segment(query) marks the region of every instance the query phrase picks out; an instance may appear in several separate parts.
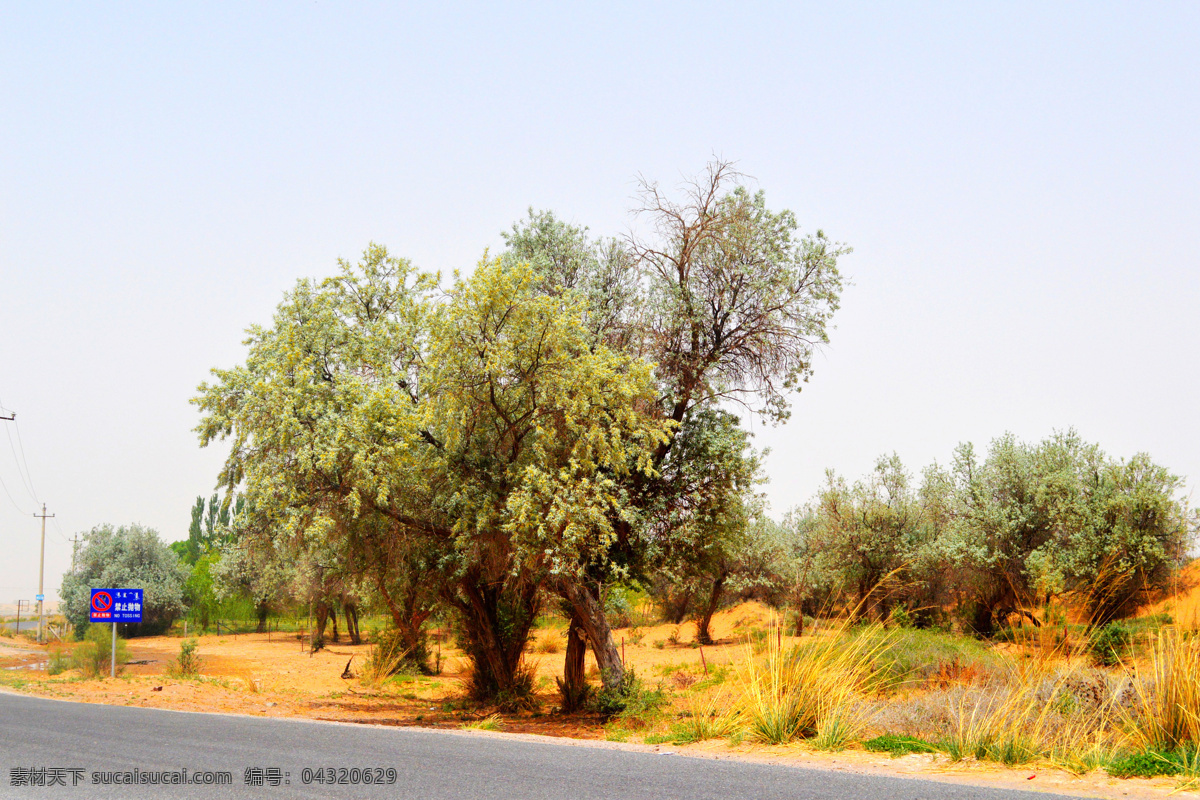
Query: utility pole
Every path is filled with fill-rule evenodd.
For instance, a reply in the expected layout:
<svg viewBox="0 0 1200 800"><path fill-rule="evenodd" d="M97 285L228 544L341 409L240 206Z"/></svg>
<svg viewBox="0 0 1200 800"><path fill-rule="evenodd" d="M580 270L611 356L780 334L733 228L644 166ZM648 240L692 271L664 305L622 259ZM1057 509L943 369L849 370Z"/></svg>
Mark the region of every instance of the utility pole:
<svg viewBox="0 0 1200 800"><path fill-rule="evenodd" d="M75 534L72 538L72 543L73 547L72 554L72 566L71 570L73 575L76 568L76 559L78 548L79 535Z"/></svg>
<svg viewBox="0 0 1200 800"><path fill-rule="evenodd" d="M33 517L42 519L41 534L41 551L39 563L39 588L37 598L38 621L37 634L37 642L41 644L44 624L44 559L46 520L56 515L46 515L46 506L43 502L43 513L39 515L35 513Z"/></svg>

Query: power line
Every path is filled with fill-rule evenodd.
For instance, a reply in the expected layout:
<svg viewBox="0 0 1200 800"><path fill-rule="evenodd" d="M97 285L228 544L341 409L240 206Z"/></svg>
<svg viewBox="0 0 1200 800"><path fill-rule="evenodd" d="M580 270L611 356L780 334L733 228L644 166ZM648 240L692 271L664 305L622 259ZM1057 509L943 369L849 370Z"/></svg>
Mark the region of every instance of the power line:
<svg viewBox="0 0 1200 800"><path fill-rule="evenodd" d="M1 476L0 476L0 487L3 487L5 493L14 507L23 515L30 513L20 507L12 496Z"/></svg>
<svg viewBox="0 0 1200 800"><path fill-rule="evenodd" d="M29 482L26 475L23 471L12 437L10 429L5 425L6 434L18 473L27 492L31 498L38 502L32 487Z"/></svg>
<svg viewBox="0 0 1200 800"><path fill-rule="evenodd" d="M21 457L18 459L16 447L13 444L11 432L7 426L5 426L6 435L8 439L11 451L17 466L18 474L21 478L27 492L36 503L40 502L33 488L31 476L26 462L24 472L22 472L22 461L24 458L23 443L20 438L19 425L15 420L15 411L10 416L2 418L8 420L13 421L13 425L17 428L18 440L21 444ZM2 401L0 399L0 408L4 408Z"/></svg>
<svg viewBox="0 0 1200 800"><path fill-rule="evenodd" d="M14 416L14 428L17 434L18 445L20 450L21 460L25 469L25 473L28 478L30 488L33 489L33 485L32 476L28 466L23 446L23 441L21 436L19 423L15 421L15 413ZM40 502L35 492L33 492L35 502Z"/></svg>
<svg viewBox="0 0 1200 800"><path fill-rule="evenodd" d="M17 503L13 497L2 477L0 477L0 487L3 487L5 493L14 507L23 515L30 513L23 510ZM0 415L0 420L9 421L15 420L15 413L8 416ZM0 409L4 409L2 403L0 403ZM20 468L18 464L18 472L20 472ZM5 426L6 431L7 433L7 426Z"/></svg>

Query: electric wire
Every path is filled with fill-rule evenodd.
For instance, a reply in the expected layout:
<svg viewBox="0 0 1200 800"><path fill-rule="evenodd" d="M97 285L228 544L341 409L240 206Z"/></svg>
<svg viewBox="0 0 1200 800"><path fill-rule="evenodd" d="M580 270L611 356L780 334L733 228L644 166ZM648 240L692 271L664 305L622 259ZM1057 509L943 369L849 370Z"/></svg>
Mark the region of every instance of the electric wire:
<svg viewBox="0 0 1200 800"><path fill-rule="evenodd" d="M17 455L16 449L12 439L11 431L6 424L5 430L13 457L17 467L18 474L21 479L26 491L29 495L31 499L37 500L36 496L28 482L26 476L22 471L20 461Z"/></svg>
<svg viewBox="0 0 1200 800"><path fill-rule="evenodd" d="M32 491L34 488L34 483L32 480L32 475L29 469L23 447L23 441L21 435L19 423L14 419L13 424L17 434L17 439L20 452L21 460L25 470L25 474L28 478L29 485ZM36 502L41 502L34 491L34 498Z"/></svg>
<svg viewBox="0 0 1200 800"><path fill-rule="evenodd" d="M5 493L14 507L23 515L30 513L21 508L17 503L13 497L2 477L0 477L0 487L3 487Z"/></svg>
<svg viewBox="0 0 1200 800"><path fill-rule="evenodd" d="M23 442L21 442L21 458L18 457L16 447L13 442L12 438L12 434L9 426L5 425L4 427L18 472L24 486L31 499L35 500L35 505L41 502L37 496L32 484L32 479L26 462L24 470L22 472L22 461L24 457ZM20 442L19 424L16 422L14 414L13 426L17 428L18 440ZM4 407L0 398L0 408Z"/></svg>

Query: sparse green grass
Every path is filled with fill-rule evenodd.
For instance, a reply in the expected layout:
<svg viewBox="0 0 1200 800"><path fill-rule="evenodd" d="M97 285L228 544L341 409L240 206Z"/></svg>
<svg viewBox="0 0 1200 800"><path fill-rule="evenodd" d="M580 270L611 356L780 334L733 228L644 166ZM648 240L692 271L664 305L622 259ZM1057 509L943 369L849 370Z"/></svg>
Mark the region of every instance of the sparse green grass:
<svg viewBox="0 0 1200 800"><path fill-rule="evenodd" d="M938 750L934 745L916 737L892 734L885 734L863 742L864 749L873 752L887 752L894 757L898 757L914 753L933 753Z"/></svg>
<svg viewBox="0 0 1200 800"><path fill-rule="evenodd" d="M462 724L460 728L464 730L475 730L498 731L502 730L504 726L503 720L498 713L494 713L481 719Z"/></svg>

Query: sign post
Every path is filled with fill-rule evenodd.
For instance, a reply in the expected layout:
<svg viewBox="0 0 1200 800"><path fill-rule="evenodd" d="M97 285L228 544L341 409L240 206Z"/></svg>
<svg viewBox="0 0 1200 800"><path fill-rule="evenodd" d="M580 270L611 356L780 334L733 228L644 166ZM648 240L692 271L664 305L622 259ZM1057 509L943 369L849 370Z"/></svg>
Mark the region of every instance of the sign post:
<svg viewBox="0 0 1200 800"><path fill-rule="evenodd" d="M110 667L111 677L115 678L116 644L116 623L140 623L142 619L143 589L110 589L92 588L89 619L91 623L108 622L112 625L111 663Z"/></svg>

